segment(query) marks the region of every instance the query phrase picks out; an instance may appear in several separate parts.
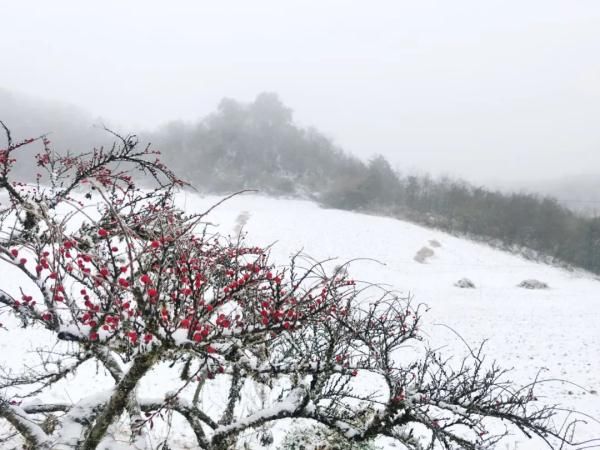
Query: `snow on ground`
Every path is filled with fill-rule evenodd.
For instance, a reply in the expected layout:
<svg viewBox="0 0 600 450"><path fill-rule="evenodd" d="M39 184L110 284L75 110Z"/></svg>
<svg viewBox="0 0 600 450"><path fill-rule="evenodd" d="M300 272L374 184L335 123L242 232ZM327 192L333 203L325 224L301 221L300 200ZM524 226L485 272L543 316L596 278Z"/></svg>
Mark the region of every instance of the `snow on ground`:
<svg viewBox="0 0 600 450"><path fill-rule="evenodd" d="M222 233L236 233L239 214L244 215L250 243L265 244L274 242L273 255L281 261L300 250L317 259L337 257L341 263L354 258L372 258L380 262L358 261L351 266L350 273L358 279L388 284L430 307L427 317L428 326L423 327L434 347L446 345L448 353L465 354L466 348L450 329L433 324L445 324L458 332L472 346L487 338L487 353L508 368L514 368L513 379L524 383L532 379L540 369L546 369L542 377L566 379L590 391L600 392L600 279L588 273L566 270L538 263L439 231L394 219L343 211L323 209L308 201L270 199L265 197L244 195L231 199L213 212L208 219ZM588 393L572 385L559 382L543 386L543 393L549 403L559 403L600 418L600 395ZM217 201L218 197L199 198L188 194L183 201L187 209L201 211ZM521 281L534 278L549 284L549 289L536 291L516 287ZM435 252L424 264L416 262L413 257L425 245ZM539 443L528 447L524 438L512 439L511 449L539 449ZM476 284L476 289L459 289L453 284L464 276ZM600 422L587 426L584 437L600 437Z"/></svg>
<svg viewBox="0 0 600 450"><path fill-rule="evenodd" d="M280 200L245 194L229 200L212 212L207 219L220 234L238 234L241 224L248 235L248 244L267 245L275 242L272 254L281 263L300 250L317 259L336 257L340 263L357 258L371 258L378 261L357 261L350 268L351 275L356 279L388 284L430 307L424 329L433 347L445 346L447 354L463 355L468 351L460 339L446 325L456 331L472 346L487 338L487 353L506 367L514 367L513 379L526 384L542 369L544 378L566 379L584 388L560 382L544 385L541 392L548 403L558 403L600 418L600 330L600 279L586 272L570 271L528 261L523 258L441 232L394 219L321 208L308 201ZM0 364L17 367L23 363L23 349L33 345L30 335L21 330L9 333L0 331ZM71 383L53 391L52 399L75 401L91 389L103 386L104 375L97 373L95 366L87 365L84 375L89 382L84 385ZM190 212L201 212L220 199L214 196L202 197L190 193L181 195L182 205ZM142 389L155 397L169 390L169 383L159 372L145 381ZM539 442L532 442L521 436L514 436L502 444L502 449L536 450L542 448ZM2 267L1 276L7 291L18 292L20 278ZM530 290L517 287L525 279L537 279L550 285L547 290ZM589 422L580 438L600 437L600 422ZM181 448L194 448L185 444L193 441L188 430L177 427ZM434 253L421 264L413 258L424 246L430 248ZM476 289L460 289L453 284L466 277L475 284ZM38 342L47 337L41 330L35 338Z"/></svg>

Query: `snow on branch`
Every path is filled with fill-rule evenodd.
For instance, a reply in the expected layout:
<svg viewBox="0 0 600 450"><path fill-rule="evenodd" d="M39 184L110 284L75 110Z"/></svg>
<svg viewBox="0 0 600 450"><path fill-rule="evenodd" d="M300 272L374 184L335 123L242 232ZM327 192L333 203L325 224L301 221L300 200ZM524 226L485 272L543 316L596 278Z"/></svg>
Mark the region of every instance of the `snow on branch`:
<svg viewBox="0 0 600 450"><path fill-rule="evenodd" d="M292 417L306 405L308 400L308 395L302 388L296 388L289 393L283 400L278 402L267 408L261 410L249 416L236 421L233 423L219 427L214 430L213 441L218 441L248 428L252 428L263 424L267 422L288 417Z"/></svg>
<svg viewBox="0 0 600 450"><path fill-rule="evenodd" d="M37 449L49 449L51 442L48 435L44 431L41 426L34 422L23 409L15 405L4 399L0 399L0 416L8 421L23 437L27 443L33 446Z"/></svg>

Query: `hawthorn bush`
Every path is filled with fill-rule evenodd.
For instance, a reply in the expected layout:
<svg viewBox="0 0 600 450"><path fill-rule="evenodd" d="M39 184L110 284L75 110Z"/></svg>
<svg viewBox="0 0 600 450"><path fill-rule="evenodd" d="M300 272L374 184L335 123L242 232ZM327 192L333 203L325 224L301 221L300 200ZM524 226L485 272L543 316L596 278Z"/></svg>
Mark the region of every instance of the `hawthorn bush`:
<svg viewBox="0 0 600 450"><path fill-rule="evenodd" d="M230 449L244 441L266 446L272 441L268 428L275 422L289 418L319 424L349 442L368 442L382 436L398 441L408 448L480 449L493 447L509 430L493 422L510 422L528 436L537 435L551 447L554 442L567 443L564 435L551 424L557 408L539 405L534 395L535 382L518 388L505 381L505 370L485 364L479 351L454 365L420 344L421 307L379 286L352 281L344 265L329 273L325 264L297 255L284 267L271 263L268 250L209 233L202 222L208 212L193 214L176 207L176 191L185 184L157 160L150 147L140 149L134 137L120 137L113 147L76 155L54 153L46 137L15 142L5 126L7 146L0 150L0 186L4 193L1 210L0 260L29 279L19 290L0 290L1 311L12 313L24 328L36 334L42 327L58 341L51 352L38 349L43 362L36 370L0 371L0 415L13 429L28 449L81 449L112 448L117 436L125 437L133 448L172 448L168 432L158 445L147 438L154 421L180 415L193 432L198 449ZM66 403L40 400L60 382L82 383L78 375L82 366L93 360L114 380L108 391L89 386L90 394ZM11 179L11 170L23 146L39 145L37 182L26 184ZM172 372L168 394L161 398L145 398L137 393L142 379L160 367ZM226 401L203 407L202 394L221 385ZM404 348L411 343L422 350L420 356L408 358ZM155 185L138 188L135 173ZM1 331L1 339L10 339L10 323Z"/></svg>

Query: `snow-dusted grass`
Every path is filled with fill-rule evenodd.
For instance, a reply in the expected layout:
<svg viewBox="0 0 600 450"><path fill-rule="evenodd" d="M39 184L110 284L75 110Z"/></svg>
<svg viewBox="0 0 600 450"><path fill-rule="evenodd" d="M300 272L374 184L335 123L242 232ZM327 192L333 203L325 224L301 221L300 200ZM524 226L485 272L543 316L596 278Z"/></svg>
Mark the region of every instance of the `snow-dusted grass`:
<svg viewBox="0 0 600 450"><path fill-rule="evenodd" d="M600 396L589 391L600 391L600 300L600 280L591 274L569 271L537 263L438 231L393 219L320 208L307 201L279 200L247 195L231 199L212 212L207 220L213 224L215 232L235 235L243 223L250 244L265 245L275 243L272 253L276 261L283 262L300 250L317 259L336 257L340 263L357 258L371 258L375 260L358 260L350 268L351 275L357 279L387 284L431 307L426 317L424 330L432 347L445 347L446 354L464 355L467 349L454 330L471 346L487 338L487 354L507 367L514 367L513 380L528 383L541 369L543 378L567 379L580 387L558 381L540 387L543 400L579 410L600 418ZM41 344L54 345L53 338L41 330L33 336L23 330L8 332L0 330L0 364L16 368L33 359L24 356L25 349ZM109 378L93 364L86 364L79 378L59 385L45 399L76 402L83 396L106 389ZM157 398L171 389L167 373L159 368L143 380L139 395ZM182 194L179 201L190 212L203 211L220 198ZM12 268L2 267L2 288L14 294L23 280ZM543 448L539 442L530 442L521 435L506 440L505 448L524 450ZM191 431L176 421L176 443L182 448L193 448ZM425 264L415 263L414 254L433 240L438 242L434 254ZM516 287L524 279L537 279L550 285L546 290L530 290ZM600 423L591 421L581 432L580 439L600 437ZM214 395L202 399L203 405L218 409L219 399L226 395L215 383ZM473 281L477 289L459 289L453 283L465 277ZM0 322L7 322L6 316L1 316Z"/></svg>

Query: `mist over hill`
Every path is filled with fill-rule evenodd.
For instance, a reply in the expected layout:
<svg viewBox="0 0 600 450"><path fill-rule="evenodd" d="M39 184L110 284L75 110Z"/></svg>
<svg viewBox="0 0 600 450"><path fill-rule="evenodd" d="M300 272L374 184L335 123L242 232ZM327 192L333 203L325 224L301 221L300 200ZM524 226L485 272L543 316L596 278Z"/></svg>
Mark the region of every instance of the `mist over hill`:
<svg viewBox="0 0 600 450"><path fill-rule="evenodd" d="M55 150L62 152L82 153L103 145L110 145L115 138L102 129L103 125L112 126L101 118L95 118L87 111L79 107L57 101L36 98L20 93L13 92L0 88L0 118L10 130L14 139L18 140L35 137L46 134L52 143ZM20 176L32 180L36 171L35 167L29 166L34 159L26 156L37 151L29 145L22 150L13 171ZM0 140L0 146L4 145L5 141L3 131Z"/></svg>
<svg viewBox="0 0 600 450"><path fill-rule="evenodd" d="M163 160L194 187L206 192L226 193L247 189L257 189L266 194L308 198L328 207L368 212L406 219L477 239L533 257L572 264L600 274L600 218L576 213L555 197L523 192L502 192L448 177L436 178L397 171L384 156L376 154L366 162L347 153L320 131L296 125L292 110L274 93L261 93L252 103L223 98L215 112L195 122L174 121L154 130L139 132L139 140L150 142L161 151ZM29 99L0 90L0 116L17 136L24 138L48 132L58 151L70 150L76 152L89 149L93 145L110 145L113 137L102 129L103 123L99 118L94 128L91 115L72 107ZM35 173L30 167L19 167L21 173ZM557 189L567 199L573 191Z"/></svg>
<svg viewBox="0 0 600 450"><path fill-rule="evenodd" d="M563 204L573 210L592 217L600 215L600 172L596 173L589 173L550 180L543 182L529 183L528 185L530 190L536 192L542 192L554 197Z"/></svg>

